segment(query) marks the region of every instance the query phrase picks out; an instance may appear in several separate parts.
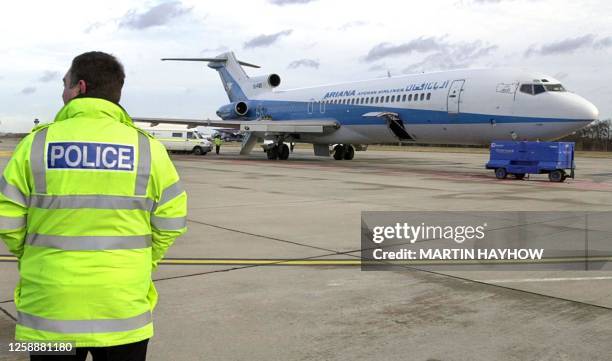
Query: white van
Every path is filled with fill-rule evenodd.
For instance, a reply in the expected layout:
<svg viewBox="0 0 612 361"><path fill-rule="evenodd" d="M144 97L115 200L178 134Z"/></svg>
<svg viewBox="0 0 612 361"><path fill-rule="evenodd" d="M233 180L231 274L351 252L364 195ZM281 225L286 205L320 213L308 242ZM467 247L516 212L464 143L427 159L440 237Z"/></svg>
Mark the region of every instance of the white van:
<svg viewBox="0 0 612 361"><path fill-rule="evenodd" d="M194 129L180 129L146 128L142 128L163 143L168 151L177 152L188 152L197 155L204 155L212 150L212 144Z"/></svg>

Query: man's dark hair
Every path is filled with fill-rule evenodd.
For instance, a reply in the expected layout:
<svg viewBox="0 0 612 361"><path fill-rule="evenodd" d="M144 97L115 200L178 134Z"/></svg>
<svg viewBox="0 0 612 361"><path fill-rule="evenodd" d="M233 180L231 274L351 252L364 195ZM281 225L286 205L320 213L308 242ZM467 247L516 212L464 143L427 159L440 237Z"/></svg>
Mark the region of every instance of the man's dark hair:
<svg viewBox="0 0 612 361"><path fill-rule="evenodd" d="M70 72L71 86L76 85L79 80L84 80L86 84L86 93L80 96L100 98L116 103L120 101L122 87L124 83L125 75L122 64L112 55L103 52L93 51L81 54L74 58L71 65Z"/></svg>

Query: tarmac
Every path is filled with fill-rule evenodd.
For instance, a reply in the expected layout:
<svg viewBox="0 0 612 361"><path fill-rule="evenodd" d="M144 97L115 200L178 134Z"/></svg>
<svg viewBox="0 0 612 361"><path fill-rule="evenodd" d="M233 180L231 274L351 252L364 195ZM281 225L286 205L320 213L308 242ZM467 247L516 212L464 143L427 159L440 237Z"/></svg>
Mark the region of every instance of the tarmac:
<svg viewBox="0 0 612 361"><path fill-rule="evenodd" d="M222 147L221 155L176 155L172 156L189 196L188 234L178 239L167 255L166 261L153 276L161 299L154 313L156 334L149 343L149 360L416 360L429 361L470 360L611 360L612 348L612 271L441 271L433 273L411 267L399 267L389 271L367 272L359 269L361 211L509 211L528 210L553 212L563 210L608 211L612 209L612 158L577 157L576 179L553 184L543 175L532 176L527 180L498 180L483 166L488 156L481 153L378 151L357 152L353 161L314 157L311 150L297 148L288 161L268 161L260 150L247 157L238 155L238 147ZM26 360L26 355L7 352L14 332L12 291L18 279L16 263L6 258L0 264L0 329L0 360ZM5 139L0 146L0 161L4 167L14 143ZM0 246L0 255L9 256L5 246Z"/></svg>

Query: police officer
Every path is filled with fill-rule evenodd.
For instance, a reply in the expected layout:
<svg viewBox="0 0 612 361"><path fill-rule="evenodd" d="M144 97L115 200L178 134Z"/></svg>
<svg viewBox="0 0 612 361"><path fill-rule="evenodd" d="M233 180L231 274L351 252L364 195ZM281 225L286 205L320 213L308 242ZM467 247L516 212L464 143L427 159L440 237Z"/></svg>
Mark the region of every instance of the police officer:
<svg viewBox="0 0 612 361"><path fill-rule="evenodd" d="M223 143L223 141L220 136L221 135L217 134L214 139L215 149L216 154L218 155L220 151L220 148Z"/></svg>
<svg viewBox="0 0 612 361"><path fill-rule="evenodd" d="M176 171L162 144L134 125L126 112L118 105L125 76L123 67L114 56L101 52L88 52L75 57L64 79L63 99L65 104L52 123L38 126L19 143L0 180L0 236L10 251L17 257L20 280L13 295L18 317L15 335L17 341L76 341L77 354L65 360L85 360L89 351L95 360L145 360L148 339L153 336L152 313L157 301L157 294L151 279L151 273L175 239L186 231L186 196ZM31 360L45 360L48 356L30 355Z"/></svg>

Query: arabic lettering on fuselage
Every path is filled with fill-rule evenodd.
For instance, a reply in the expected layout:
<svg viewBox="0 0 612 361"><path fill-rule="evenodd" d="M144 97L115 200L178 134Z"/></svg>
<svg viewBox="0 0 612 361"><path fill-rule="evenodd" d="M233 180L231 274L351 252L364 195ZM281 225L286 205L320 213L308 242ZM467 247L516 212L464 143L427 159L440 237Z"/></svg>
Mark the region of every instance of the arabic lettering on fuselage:
<svg viewBox="0 0 612 361"><path fill-rule="evenodd" d="M436 81L434 82L426 82L409 84L409 85L403 88L394 88L390 89L361 91L357 92L355 89L350 90L346 90L332 91L328 92L324 95L323 99L340 97L361 96L371 95L390 94L406 92L429 90L433 90L444 89L448 87L449 81L448 80L441 82Z"/></svg>

